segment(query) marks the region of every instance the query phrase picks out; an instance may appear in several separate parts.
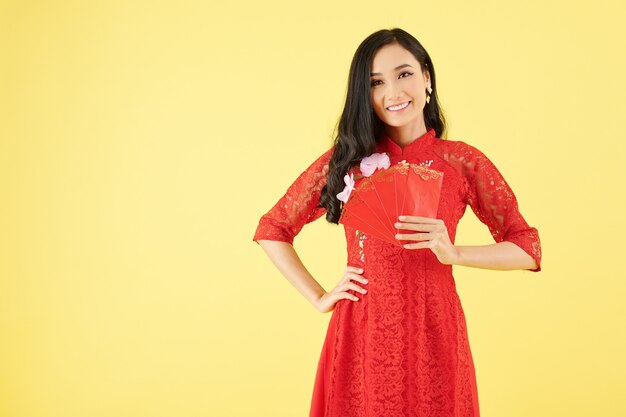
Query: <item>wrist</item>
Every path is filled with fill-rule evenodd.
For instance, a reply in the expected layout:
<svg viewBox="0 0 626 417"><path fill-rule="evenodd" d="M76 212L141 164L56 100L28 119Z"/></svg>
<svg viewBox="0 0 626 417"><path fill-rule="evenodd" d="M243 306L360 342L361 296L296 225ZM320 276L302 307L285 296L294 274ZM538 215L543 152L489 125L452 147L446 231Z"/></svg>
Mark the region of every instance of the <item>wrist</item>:
<svg viewBox="0 0 626 417"><path fill-rule="evenodd" d="M464 256L463 247L458 245L453 245L454 251L454 258L452 264L457 265L463 265Z"/></svg>
<svg viewBox="0 0 626 417"><path fill-rule="evenodd" d="M314 301L313 299L312 304L316 309L320 310L321 308L321 302L322 298L326 293L326 291L323 291L315 296Z"/></svg>

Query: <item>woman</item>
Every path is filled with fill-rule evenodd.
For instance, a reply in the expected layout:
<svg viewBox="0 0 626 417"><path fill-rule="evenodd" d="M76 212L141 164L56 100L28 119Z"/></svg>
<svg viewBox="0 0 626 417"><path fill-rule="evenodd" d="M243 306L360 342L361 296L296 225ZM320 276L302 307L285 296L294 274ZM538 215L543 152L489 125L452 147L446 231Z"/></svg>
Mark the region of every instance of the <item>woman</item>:
<svg viewBox="0 0 626 417"><path fill-rule="evenodd" d="M537 229L528 225L519 211L515 195L497 168L480 150L462 141L444 139L445 121L438 104L434 66L427 52L415 38L402 29L379 30L366 38L358 48L351 64L346 102L333 146L320 156L294 181L285 194L260 220L253 240L260 244L283 275L321 312L333 311L319 361L310 410L310 417L480 416L475 371L467 335L466 321L452 273L452 265L501 270L523 269L540 272L541 248ZM405 230L397 237L404 245L395 245L344 225L348 252L347 266L335 288L328 292L308 273L291 244L303 226L325 214L328 222L337 224L343 208L341 194L351 190L344 182L345 174L372 153L387 153L392 164L402 160L423 165L444 173L440 200L436 218L409 216L397 218L396 228ZM482 246L454 246L457 224L468 206L489 229L496 243Z"/></svg>

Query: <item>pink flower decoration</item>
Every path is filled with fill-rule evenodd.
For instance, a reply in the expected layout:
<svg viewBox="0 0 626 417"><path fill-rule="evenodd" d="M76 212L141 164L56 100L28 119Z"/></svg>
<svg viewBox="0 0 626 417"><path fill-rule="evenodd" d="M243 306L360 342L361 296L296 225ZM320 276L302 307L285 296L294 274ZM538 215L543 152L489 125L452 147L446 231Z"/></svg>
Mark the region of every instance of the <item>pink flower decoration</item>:
<svg viewBox="0 0 626 417"><path fill-rule="evenodd" d="M363 176L368 177L374 173L378 169L382 168L387 169L390 165L390 161L389 156L385 153L374 153L362 159L360 163L360 169Z"/></svg>
<svg viewBox="0 0 626 417"><path fill-rule="evenodd" d="M345 204L348 200L349 196L351 192L354 188L355 183L354 179L354 175L352 172L349 176L347 173L344 177L344 181L346 185L345 184L344 190L336 195L339 200L344 202Z"/></svg>

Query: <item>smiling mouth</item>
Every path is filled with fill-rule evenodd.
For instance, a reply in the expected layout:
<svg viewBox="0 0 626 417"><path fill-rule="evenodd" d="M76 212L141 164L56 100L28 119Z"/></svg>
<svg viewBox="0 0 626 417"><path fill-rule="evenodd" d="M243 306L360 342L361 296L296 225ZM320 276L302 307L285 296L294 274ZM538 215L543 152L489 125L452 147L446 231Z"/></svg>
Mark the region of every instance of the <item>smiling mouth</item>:
<svg viewBox="0 0 626 417"><path fill-rule="evenodd" d="M386 109L389 111L395 112L403 110L407 108L411 103L411 101L407 101L407 102L397 105L388 107Z"/></svg>

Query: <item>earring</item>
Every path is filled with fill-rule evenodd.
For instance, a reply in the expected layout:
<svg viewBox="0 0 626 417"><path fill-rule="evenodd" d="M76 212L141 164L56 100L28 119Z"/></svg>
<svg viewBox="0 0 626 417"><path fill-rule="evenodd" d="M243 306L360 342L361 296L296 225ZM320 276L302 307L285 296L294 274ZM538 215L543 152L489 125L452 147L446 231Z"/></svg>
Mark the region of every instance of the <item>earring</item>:
<svg viewBox="0 0 626 417"><path fill-rule="evenodd" d="M432 92L432 88L429 86L427 86L426 91L427 89L426 101L428 104L430 101L430 95Z"/></svg>

